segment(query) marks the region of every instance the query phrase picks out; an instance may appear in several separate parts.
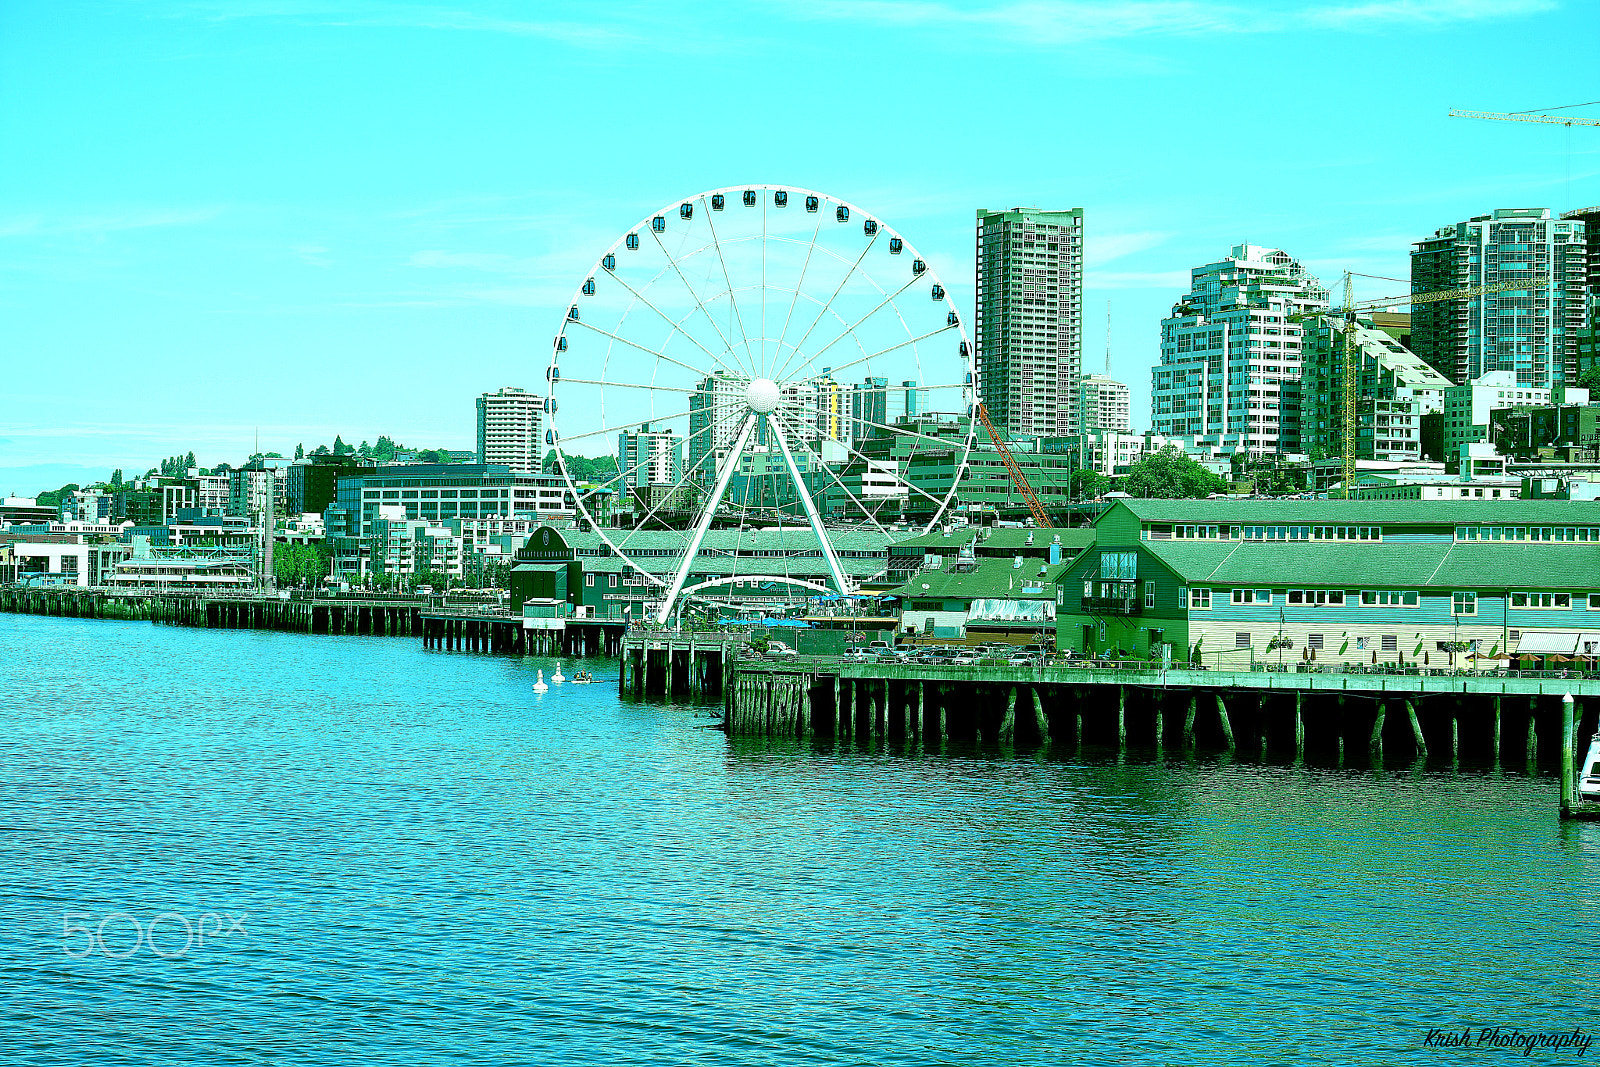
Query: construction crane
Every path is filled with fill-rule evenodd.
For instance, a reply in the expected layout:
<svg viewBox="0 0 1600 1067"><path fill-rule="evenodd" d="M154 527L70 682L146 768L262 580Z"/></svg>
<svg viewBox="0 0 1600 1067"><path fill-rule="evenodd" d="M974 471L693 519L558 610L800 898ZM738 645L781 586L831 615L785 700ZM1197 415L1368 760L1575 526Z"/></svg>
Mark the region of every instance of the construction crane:
<svg viewBox="0 0 1600 1067"><path fill-rule="evenodd" d="M1443 290L1358 302L1354 300L1352 271L1343 274L1343 305L1324 312L1290 318L1344 316L1343 334L1342 459L1342 481L1345 499L1349 498L1354 477L1357 440L1358 400L1360 377L1355 341L1358 313L1407 305L1473 298L1494 293L1533 288L1543 283L1536 279Z"/></svg>
<svg viewBox="0 0 1600 1067"><path fill-rule="evenodd" d="M1514 113L1494 113L1460 110L1451 110L1448 114L1452 117L1505 121L1513 121L1557 124L1570 127L1575 125L1600 127L1600 120L1577 117L1565 117L1546 114Z"/></svg>
<svg viewBox="0 0 1600 1067"><path fill-rule="evenodd" d="M1039 528L1051 527L1049 517L1010 450L989 417L985 406L980 400L976 409L979 420L988 433L1012 481L1022 495L1035 524Z"/></svg>

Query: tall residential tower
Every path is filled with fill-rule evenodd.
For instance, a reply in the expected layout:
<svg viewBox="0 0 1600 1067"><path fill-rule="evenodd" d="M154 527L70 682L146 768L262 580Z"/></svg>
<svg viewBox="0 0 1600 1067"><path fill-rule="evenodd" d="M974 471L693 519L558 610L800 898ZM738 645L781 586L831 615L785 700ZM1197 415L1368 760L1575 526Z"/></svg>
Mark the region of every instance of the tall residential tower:
<svg viewBox="0 0 1600 1067"><path fill-rule="evenodd" d="M1228 258L1191 270L1191 290L1162 322L1160 364L1152 369L1152 425L1155 433L1169 436L1192 435L1200 443L1253 455L1299 451L1300 431L1303 317L1328 309L1328 291L1296 260L1281 250L1246 244L1233 247Z"/></svg>
<svg viewBox="0 0 1600 1067"><path fill-rule="evenodd" d="M505 464L516 474L536 474L540 472L542 461L540 432L543 407L543 400L519 388L505 387L493 393L484 393L477 398L477 458L480 463Z"/></svg>
<svg viewBox="0 0 1600 1067"><path fill-rule="evenodd" d="M1579 219L1554 220L1547 208L1503 209L1440 229L1430 238L1417 242L1411 253L1412 293L1527 281L1528 287L1468 298L1417 304L1412 309L1412 350L1442 375L1461 386L1494 371L1513 371L1518 386L1545 389L1576 378L1577 333L1583 326L1588 269L1584 222Z"/></svg>
<svg viewBox="0 0 1600 1067"><path fill-rule="evenodd" d="M1016 208L1001 212L978 210L975 344L980 397L995 425L1013 435L1063 436L1077 432L1080 423L1082 356L1081 302L1083 282L1083 210L1045 211Z"/></svg>

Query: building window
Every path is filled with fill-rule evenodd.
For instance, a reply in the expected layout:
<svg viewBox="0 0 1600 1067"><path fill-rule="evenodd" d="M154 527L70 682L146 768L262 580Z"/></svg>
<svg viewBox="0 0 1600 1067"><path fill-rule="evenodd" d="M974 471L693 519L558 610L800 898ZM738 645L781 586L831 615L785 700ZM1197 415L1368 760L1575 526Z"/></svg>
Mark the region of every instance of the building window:
<svg viewBox="0 0 1600 1067"><path fill-rule="evenodd" d="M1211 599L1212 590L1208 588L1190 588L1189 593L1189 608L1194 609L1211 609Z"/></svg>
<svg viewBox="0 0 1600 1067"><path fill-rule="evenodd" d="M1381 651L1388 652L1394 652L1398 650L1397 639L1397 635L1382 635L1381 640Z"/></svg>
<svg viewBox="0 0 1600 1067"><path fill-rule="evenodd" d="M1237 605L1242 604L1271 604L1271 591L1263 589L1233 589L1232 594L1232 603Z"/></svg>
<svg viewBox="0 0 1600 1067"><path fill-rule="evenodd" d="M585 584L589 587L593 587L595 583L594 580L595 577L592 573L585 576Z"/></svg>
<svg viewBox="0 0 1600 1067"><path fill-rule="evenodd" d="M1344 605L1345 593L1341 590L1289 590L1286 595L1288 604L1293 605L1319 606L1328 605Z"/></svg>
<svg viewBox="0 0 1600 1067"><path fill-rule="evenodd" d="M1249 648L1251 645L1251 635L1246 632L1236 632L1235 637L1235 648Z"/></svg>
<svg viewBox="0 0 1600 1067"><path fill-rule="evenodd" d="M1600 610L1600 593L1589 593L1587 599L1589 610Z"/></svg>
<svg viewBox="0 0 1600 1067"><path fill-rule="evenodd" d="M609 578L609 584L611 588L617 588L618 584L618 579L616 575L611 575Z"/></svg>
<svg viewBox="0 0 1600 1067"><path fill-rule="evenodd" d="M1536 592L1513 592L1511 596L1511 608L1522 608L1570 609L1570 594L1564 593Z"/></svg>
<svg viewBox="0 0 1600 1067"><path fill-rule="evenodd" d="M1365 606L1418 606L1419 598L1418 593L1413 591L1373 591L1369 590L1361 592L1361 603Z"/></svg>
<svg viewBox="0 0 1600 1067"><path fill-rule="evenodd" d="M1144 584L1144 607L1149 608L1155 608L1156 590L1156 582L1147 580Z"/></svg>
<svg viewBox="0 0 1600 1067"><path fill-rule="evenodd" d="M1459 591L1452 594L1452 614L1460 616L1471 616L1477 614L1476 592L1463 592Z"/></svg>

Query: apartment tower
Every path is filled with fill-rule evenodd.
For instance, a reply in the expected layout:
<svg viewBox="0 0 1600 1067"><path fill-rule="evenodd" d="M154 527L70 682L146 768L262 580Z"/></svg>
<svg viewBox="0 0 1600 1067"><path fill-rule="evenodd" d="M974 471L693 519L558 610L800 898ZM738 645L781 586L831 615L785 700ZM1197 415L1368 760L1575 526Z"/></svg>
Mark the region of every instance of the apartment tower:
<svg viewBox="0 0 1600 1067"><path fill-rule="evenodd" d="M975 352L980 396L994 425L1014 435L1063 436L1077 432L1080 424L1082 356L1083 210L1042 211L1019 208L1001 212L977 211Z"/></svg>
<svg viewBox="0 0 1600 1067"><path fill-rule="evenodd" d="M540 429L544 401L519 388L505 387L496 392L482 394L476 399L477 421L477 459L482 464L506 464L514 474L536 474L540 472L542 461Z"/></svg>

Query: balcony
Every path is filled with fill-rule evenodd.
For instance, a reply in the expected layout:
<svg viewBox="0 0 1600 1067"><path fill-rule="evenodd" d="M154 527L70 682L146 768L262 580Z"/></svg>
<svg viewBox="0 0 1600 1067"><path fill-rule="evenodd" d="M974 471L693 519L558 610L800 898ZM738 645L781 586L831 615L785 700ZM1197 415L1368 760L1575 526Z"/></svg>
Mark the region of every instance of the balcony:
<svg viewBox="0 0 1600 1067"><path fill-rule="evenodd" d="M1082 611L1087 614L1096 615L1106 615L1129 616L1140 614L1143 606L1138 596L1120 597L1090 597L1086 596L1081 598Z"/></svg>

